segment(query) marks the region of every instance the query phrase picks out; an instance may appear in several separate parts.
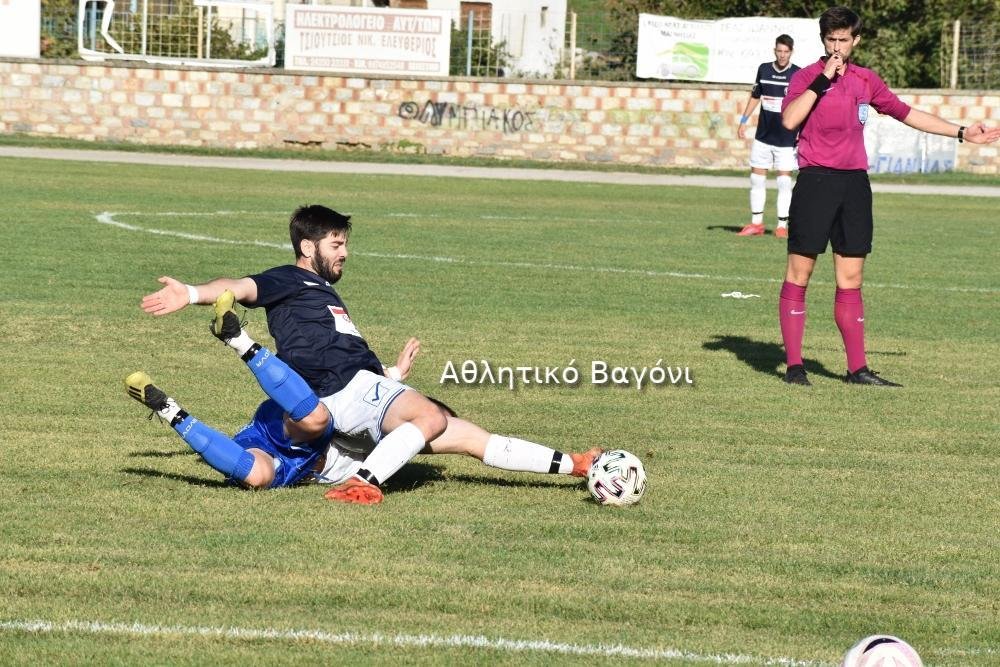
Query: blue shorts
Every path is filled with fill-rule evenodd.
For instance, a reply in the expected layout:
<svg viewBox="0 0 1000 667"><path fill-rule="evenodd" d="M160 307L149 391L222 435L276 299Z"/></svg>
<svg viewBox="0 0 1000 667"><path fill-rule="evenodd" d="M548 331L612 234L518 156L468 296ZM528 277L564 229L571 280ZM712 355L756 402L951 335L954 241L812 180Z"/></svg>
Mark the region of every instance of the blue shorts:
<svg viewBox="0 0 1000 667"><path fill-rule="evenodd" d="M256 448L266 452L274 458L275 468L275 477L270 488L293 486L310 477L327 451L327 444L318 442L308 443L295 443L283 432L284 411L274 400L266 400L258 408L252 420L231 438L244 449Z"/></svg>

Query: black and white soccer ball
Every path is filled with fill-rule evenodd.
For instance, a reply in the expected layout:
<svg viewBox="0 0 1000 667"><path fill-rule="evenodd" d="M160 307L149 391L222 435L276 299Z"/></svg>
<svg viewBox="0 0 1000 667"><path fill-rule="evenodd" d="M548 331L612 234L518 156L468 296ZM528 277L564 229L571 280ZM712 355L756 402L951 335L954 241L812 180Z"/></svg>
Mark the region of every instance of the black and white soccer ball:
<svg viewBox="0 0 1000 667"><path fill-rule="evenodd" d="M901 639L891 635L873 635L864 638L852 647L845 655L841 667L922 667L921 659L913 647Z"/></svg>
<svg viewBox="0 0 1000 667"><path fill-rule="evenodd" d="M613 450L604 452L595 459L588 473L587 486L595 501L602 505L621 506L630 505L639 501L645 492L647 480L643 465L636 456L624 450Z"/></svg>

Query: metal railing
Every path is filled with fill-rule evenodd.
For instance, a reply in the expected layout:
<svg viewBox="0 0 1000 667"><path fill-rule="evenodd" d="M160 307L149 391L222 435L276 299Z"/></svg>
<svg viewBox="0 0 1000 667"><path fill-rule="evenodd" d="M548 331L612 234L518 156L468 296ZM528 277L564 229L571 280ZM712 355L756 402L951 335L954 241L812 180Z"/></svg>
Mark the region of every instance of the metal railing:
<svg viewBox="0 0 1000 667"><path fill-rule="evenodd" d="M981 23L963 22L957 20L942 27L942 46L940 54L940 79L942 88L994 90L1000 89L1000 44L997 40L1000 36L1000 28L994 23Z"/></svg>
<svg viewBox="0 0 1000 667"><path fill-rule="evenodd" d="M276 60L275 41L275 28L270 5L245 0L195 0L185 3L179 3L168 12L155 11L148 0L133 0L127 3L120 3L113 0L79 0L76 15L72 17L77 55L88 60L123 59L139 59L151 62L189 64L193 62L214 65L242 65L273 66ZM65 16L60 18L45 16L42 24L64 29L69 22ZM56 41L62 41L67 35L57 35Z"/></svg>
<svg viewBox="0 0 1000 667"><path fill-rule="evenodd" d="M42 6L42 57L121 57L121 53L138 54L148 60L208 62L208 58L225 63L282 66L284 29L280 18L274 19L270 41L261 13L253 11L251 0L209 0L216 5L227 5L225 13L205 7L206 0L118 0L79 0L79 10L53 8L52 3ZM578 13L548 17L557 39L544 45L550 52L543 67L523 66L525 50L538 47L524 38L523 26L539 16L495 11L486 20L471 13L453 16L450 75L462 76L636 81L634 45L612 22L606 12ZM956 89L999 89L1000 81L1000 25L954 21L942 28L939 53L940 87ZM110 11L110 41L101 32ZM84 21L77 23L78 11L84 12ZM274 47L274 54L268 54L269 41Z"/></svg>

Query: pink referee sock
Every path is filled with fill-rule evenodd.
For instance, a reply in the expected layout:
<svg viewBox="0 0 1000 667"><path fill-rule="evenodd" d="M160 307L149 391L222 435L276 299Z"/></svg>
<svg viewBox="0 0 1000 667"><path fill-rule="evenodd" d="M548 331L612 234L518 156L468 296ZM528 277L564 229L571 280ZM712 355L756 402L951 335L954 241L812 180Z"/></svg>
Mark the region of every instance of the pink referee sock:
<svg viewBox="0 0 1000 667"><path fill-rule="evenodd" d="M845 289L837 288L835 293L834 314L835 320L843 339L849 372L853 373L866 366L864 315L864 308L861 289Z"/></svg>
<svg viewBox="0 0 1000 667"><path fill-rule="evenodd" d="M786 281L782 284L779 301L779 321L786 354L786 362L788 366L803 365L801 351L806 319L806 287L797 285Z"/></svg>

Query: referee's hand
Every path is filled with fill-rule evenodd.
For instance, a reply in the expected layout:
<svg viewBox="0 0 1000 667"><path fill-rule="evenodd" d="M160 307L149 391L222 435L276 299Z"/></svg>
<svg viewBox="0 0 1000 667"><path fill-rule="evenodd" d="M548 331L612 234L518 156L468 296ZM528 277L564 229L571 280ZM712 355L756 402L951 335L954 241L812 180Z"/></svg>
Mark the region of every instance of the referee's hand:
<svg viewBox="0 0 1000 667"><path fill-rule="evenodd" d="M1000 126L992 128L987 128L982 122L978 122L966 128L963 137L964 141L976 144L983 144L996 142L1000 137Z"/></svg>
<svg viewBox="0 0 1000 667"><path fill-rule="evenodd" d="M823 74L831 81L836 73L844 74L844 61L842 56L838 53L832 53L827 59Z"/></svg>

